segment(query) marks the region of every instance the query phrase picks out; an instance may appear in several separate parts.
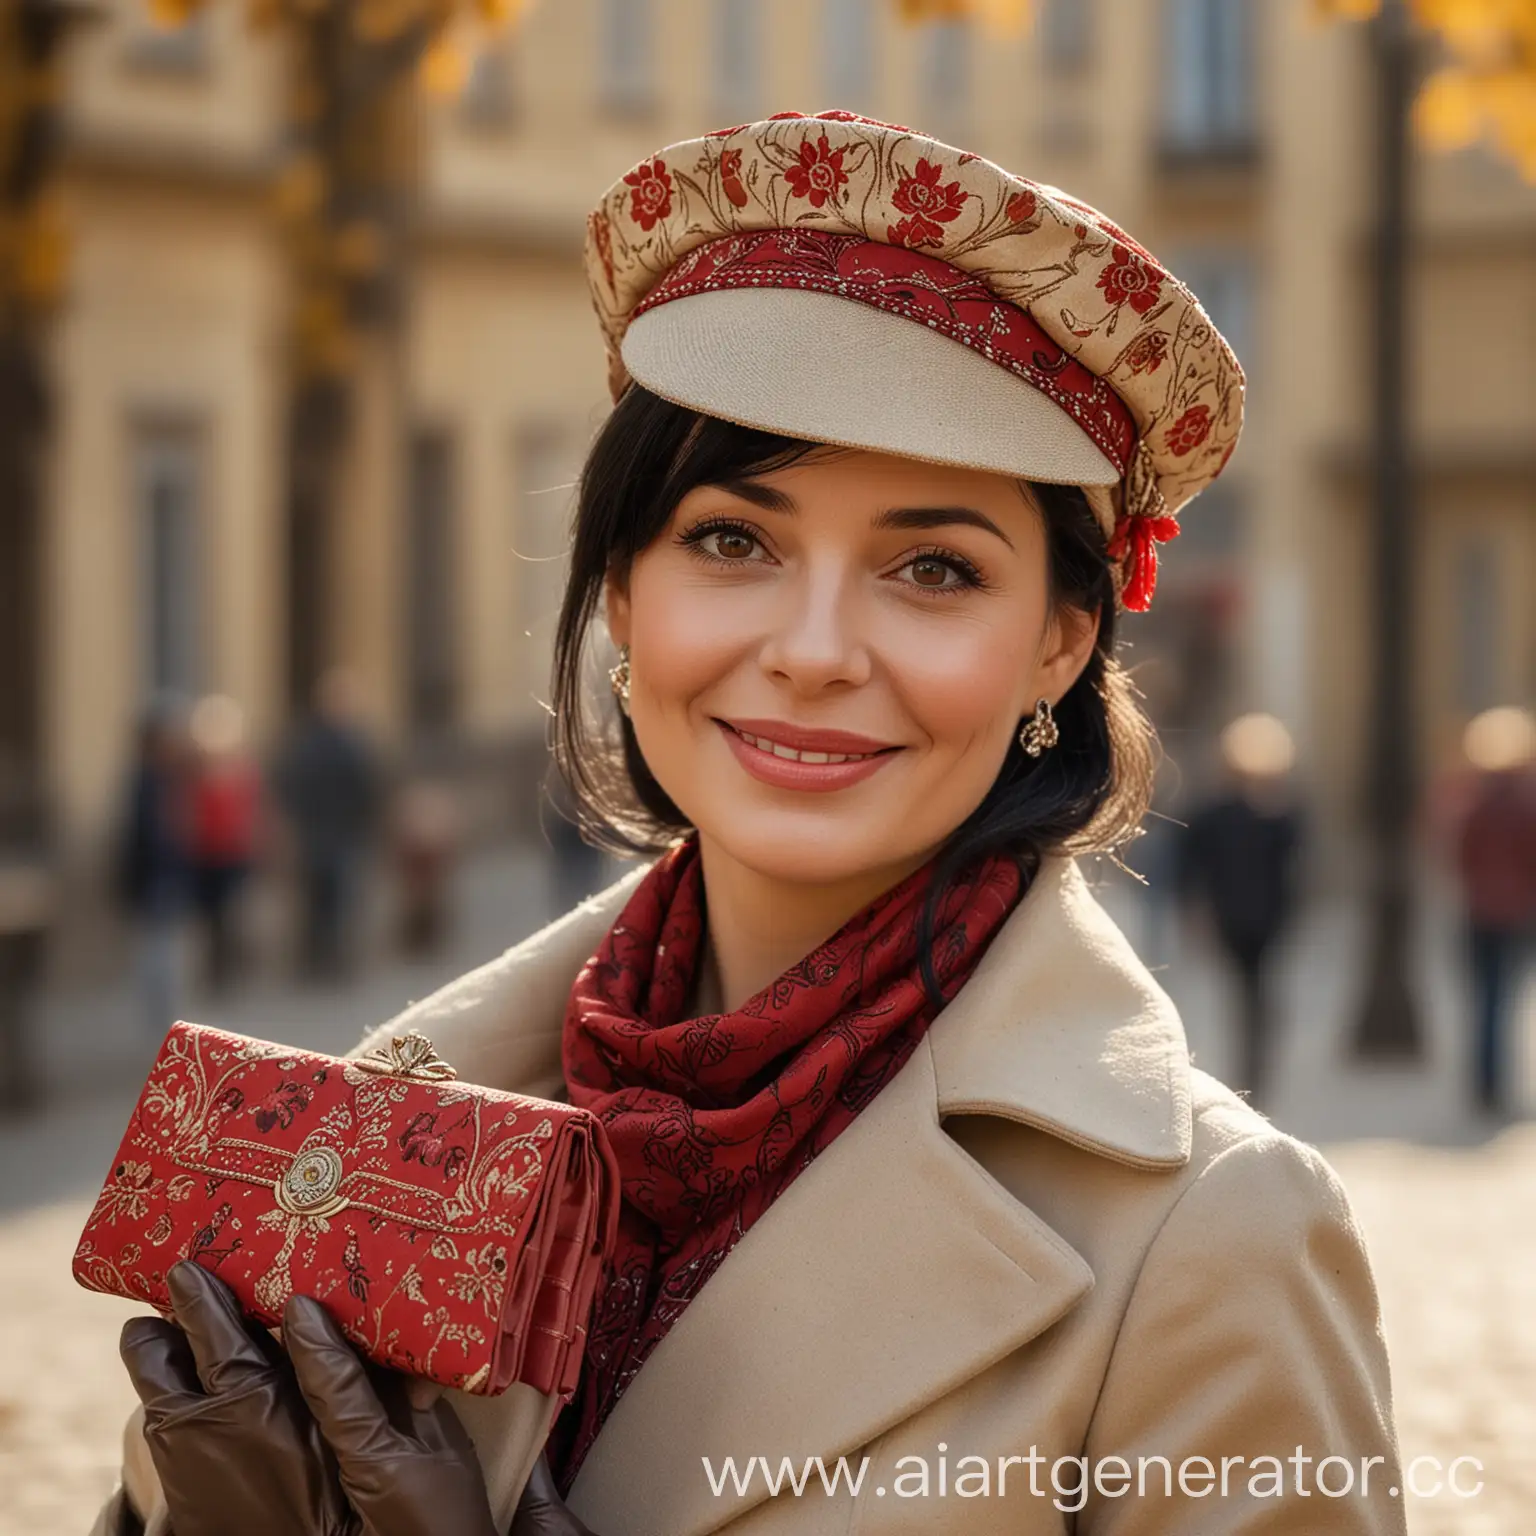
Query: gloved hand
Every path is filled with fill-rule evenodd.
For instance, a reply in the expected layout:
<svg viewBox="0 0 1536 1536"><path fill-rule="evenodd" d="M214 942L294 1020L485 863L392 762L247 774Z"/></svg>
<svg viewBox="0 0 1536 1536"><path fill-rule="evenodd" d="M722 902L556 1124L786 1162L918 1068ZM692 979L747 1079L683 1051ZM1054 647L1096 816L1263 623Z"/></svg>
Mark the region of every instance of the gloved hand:
<svg viewBox="0 0 1536 1536"><path fill-rule="evenodd" d="M157 1318L135 1318L124 1325L119 1351L145 1410L144 1436L161 1483L174 1536L271 1536L276 1530L296 1536L357 1536L358 1524L342 1493L335 1462L310 1415L284 1354L258 1325L246 1322L228 1288L201 1267L185 1260L172 1268L167 1277L176 1325Z"/></svg>
<svg viewBox="0 0 1536 1536"><path fill-rule="evenodd" d="M319 1303L294 1296L285 1311L282 1350L257 1324L246 1322L228 1288L199 1266L182 1262L167 1275L177 1325L146 1317L125 1324L120 1350L145 1409L145 1438L158 1471L174 1536L366 1536L393 1536L497 1536L482 1473L471 1442L449 1404L432 1398L424 1383L366 1366ZM519 1536L593 1536L565 1507L542 1458L516 1515L544 1522L514 1527Z"/></svg>
<svg viewBox="0 0 1536 1536"><path fill-rule="evenodd" d="M424 1408L406 1378L386 1372L370 1372L319 1302L295 1295L284 1310L283 1341L302 1393L337 1463L342 1487L371 1536L498 1536L483 1476L470 1439L448 1403L439 1400ZM284 1529L273 1520L267 1531Z"/></svg>
<svg viewBox="0 0 1536 1536"><path fill-rule="evenodd" d="M545 1456L541 1453L518 1504L509 1536L594 1536L588 1527L572 1513L561 1497Z"/></svg>

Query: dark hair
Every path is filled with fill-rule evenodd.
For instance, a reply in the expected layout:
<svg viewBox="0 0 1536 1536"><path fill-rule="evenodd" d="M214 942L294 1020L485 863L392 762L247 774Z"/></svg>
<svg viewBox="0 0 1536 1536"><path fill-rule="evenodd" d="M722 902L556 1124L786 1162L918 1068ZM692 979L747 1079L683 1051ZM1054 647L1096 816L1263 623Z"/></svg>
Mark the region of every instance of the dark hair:
<svg viewBox="0 0 1536 1536"><path fill-rule="evenodd" d="M609 692L589 686L588 638L609 576L625 577L635 557L661 535L680 500L692 489L783 469L822 445L741 426L678 406L632 384L597 435L580 478L569 576L555 636L552 751L572 791L579 823L589 840L620 853L657 852L691 827L649 770L629 720L616 709L591 708ZM1046 525L1052 598L1100 617L1096 647L1076 683L1055 707L1060 745L1033 760L1013 740L996 780L978 807L950 836L938 857L918 933L925 985L938 998L930 957L937 909L952 882L989 854L1012 855L1028 885L1048 852L1112 851L1136 836L1148 805L1156 762L1156 741L1130 680L1115 658L1116 604L1105 535L1080 487L1029 483Z"/></svg>

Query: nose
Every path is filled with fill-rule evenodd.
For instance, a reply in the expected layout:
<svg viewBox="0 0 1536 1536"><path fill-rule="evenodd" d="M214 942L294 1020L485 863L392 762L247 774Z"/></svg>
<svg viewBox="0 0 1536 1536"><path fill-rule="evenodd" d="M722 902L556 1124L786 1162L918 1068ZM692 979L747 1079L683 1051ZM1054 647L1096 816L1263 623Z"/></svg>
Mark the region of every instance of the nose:
<svg viewBox="0 0 1536 1536"><path fill-rule="evenodd" d="M803 696L812 696L839 685L858 686L868 681L872 671L871 655L862 628L857 598L847 577L835 568L805 571L798 579L781 584L781 606L760 651L760 661L765 671Z"/></svg>

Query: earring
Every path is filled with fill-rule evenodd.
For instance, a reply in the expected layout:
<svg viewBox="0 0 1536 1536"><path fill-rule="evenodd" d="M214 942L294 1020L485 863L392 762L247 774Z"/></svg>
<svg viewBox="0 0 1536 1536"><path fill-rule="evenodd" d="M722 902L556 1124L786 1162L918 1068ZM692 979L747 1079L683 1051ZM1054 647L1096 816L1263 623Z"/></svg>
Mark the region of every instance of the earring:
<svg viewBox="0 0 1536 1536"><path fill-rule="evenodd" d="M619 662L609 671L610 685L622 711L627 717L629 709L631 678L630 647L625 644L619 647Z"/></svg>
<svg viewBox="0 0 1536 1536"><path fill-rule="evenodd" d="M1042 697L1037 703L1033 717L1024 724L1019 733L1019 742L1024 752L1032 758L1038 758L1046 751L1056 746L1060 738L1060 733L1048 700Z"/></svg>

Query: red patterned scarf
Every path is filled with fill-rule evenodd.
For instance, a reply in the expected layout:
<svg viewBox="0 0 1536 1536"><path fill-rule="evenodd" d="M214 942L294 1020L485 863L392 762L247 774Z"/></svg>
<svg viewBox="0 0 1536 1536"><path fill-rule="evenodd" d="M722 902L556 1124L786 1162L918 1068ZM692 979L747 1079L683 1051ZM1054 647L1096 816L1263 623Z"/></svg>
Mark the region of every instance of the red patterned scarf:
<svg viewBox="0 0 1536 1536"><path fill-rule="evenodd" d="M562 1490L568 1490L603 1422L651 1352L743 1234L795 1177L846 1128L905 1062L935 1016L921 981L917 930L932 867L926 866L871 903L825 943L733 1013L684 1017L707 932L701 862L695 837L673 849L654 866L574 985L564 1026L563 1065L572 1103L593 1110L604 1122L621 1171L623 1197L617 1250L595 1308L579 1387L548 1442L552 1466ZM946 892L934 930L934 971L946 998L958 991L1023 893L1015 862L998 857Z"/></svg>

